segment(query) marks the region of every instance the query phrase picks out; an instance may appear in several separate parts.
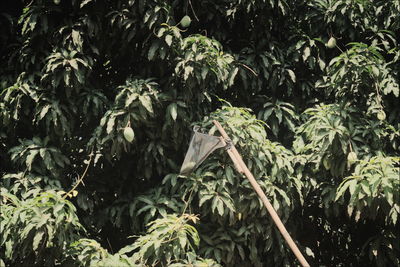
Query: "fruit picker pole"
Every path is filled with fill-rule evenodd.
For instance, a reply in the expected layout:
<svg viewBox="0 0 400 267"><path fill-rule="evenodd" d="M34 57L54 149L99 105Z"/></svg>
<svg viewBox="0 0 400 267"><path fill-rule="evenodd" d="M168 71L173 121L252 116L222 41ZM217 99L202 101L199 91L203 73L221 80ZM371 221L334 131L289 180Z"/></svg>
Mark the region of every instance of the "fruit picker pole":
<svg viewBox="0 0 400 267"><path fill-rule="evenodd" d="M267 209L271 217L291 249L303 267L308 267L310 266L289 234L286 229L276 212L259 185L250 171L247 167L242 158L235 147L232 143L229 137L218 121L212 121L221 134L224 139L224 142L228 144L227 151L235 166L238 171L245 174L249 181Z"/></svg>

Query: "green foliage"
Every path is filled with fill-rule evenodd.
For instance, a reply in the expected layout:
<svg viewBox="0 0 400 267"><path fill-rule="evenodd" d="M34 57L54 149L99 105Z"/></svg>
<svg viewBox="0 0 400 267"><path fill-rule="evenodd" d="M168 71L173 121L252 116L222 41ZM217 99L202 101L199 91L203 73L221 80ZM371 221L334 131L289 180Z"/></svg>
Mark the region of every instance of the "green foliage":
<svg viewBox="0 0 400 267"><path fill-rule="evenodd" d="M225 88L233 84L233 80L237 72L237 68L232 68L233 58L231 55L223 53L221 45L216 41L200 35L194 35L183 39L181 49L182 53L179 58L174 71L179 75L183 77L183 79L187 84L188 88L202 87L203 84L215 84L222 83Z"/></svg>
<svg viewBox="0 0 400 267"><path fill-rule="evenodd" d="M188 253L187 255L187 259L177 263L173 263L168 265L170 267L188 267L192 266L199 267L219 267L222 266L214 261L215 260L209 259L205 259L198 257L196 257L196 255L192 253Z"/></svg>
<svg viewBox="0 0 400 267"><path fill-rule="evenodd" d="M64 264L68 265L81 266L128 266L134 266L126 255L119 253L111 254L105 249L95 240L84 238L82 238L72 243L66 252L69 258L67 258Z"/></svg>
<svg viewBox="0 0 400 267"><path fill-rule="evenodd" d="M382 217L387 225L391 224L395 226L397 222L400 211L399 187L400 185L398 168L394 168L394 163L400 159L395 158L374 157L368 160L363 160L356 166L352 175L345 178L338 187L335 200L342 199L347 191L350 197L348 203L350 209L349 216L356 213L356 220L367 218L375 220L379 214L377 212L383 212ZM387 218L384 214L388 214Z"/></svg>
<svg viewBox="0 0 400 267"><path fill-rule="evenodd" d="M10 193L6 189L2 188L2 205L1 230L2 236L1 245L6 250L2 253L1 257L9 261L24 264L35 264L45 266L53 266L54 262L62 259L65 247L79 236L79 232L83 230L82 226L79 222L74 205L70 202L61 197L62 192L51 191L39 192L39 189L32 189L24 193L21 199Z"/></svg>
<svg viewBox="0 0 400 267"><path fill-rule="evenodd" d="M363 160L357 164L352 175L345 178L338 187L335 200L339 200L348 204L348 216L355 220L356 222L370 219L385 225L385 229L382 233L382 236L374 236L367 240L363 246L363 248L369 247L368 255L370 259L374 259L378 265L383 265L390 264L388 258L396 265L400 265L400 260L396 255L400 250L396 237L396 229L400 212L400 198L399 194L400 186L400 175L399 168L394 167L395 162L399 162L399 158L381 157L373 157L368 160Z"/></svg>
<svg viewBox="0 0 400 267"><path fill-rule="evenodd" d="M65 86L70 87L74 86L75 88L79 90L81 88L79 86L75 86L74 81L80 84L84 84L84 77L91 68L90 65L94 64L90 58L80 58L77 56L78 52L77 50L72 51L64 50L64 49L59 52L55 52L50 55L46 60L45 73L42 78L43 82L47 79L51 79L53 87L59 87L61 80L63 81ZM50 77L54 75L54 78ZM70 93L69 89L67 92Z"/></svg>
<svg viewBox="0 0 400 267"><path fill-rule="evenodd" d="M329 81L326 85L329 94L335 91L336 97L344 97L349 99L353 99L367 105L369 111L383 109L382 95L387 95L392 93L399 98L399 86L394 77L392 71L385 62L380 48L360 43L351 43L351 48L331 61L328 68L328 76L323 78Z"/></svg>
<svg viewBox="0 0 400 267"><path fill-rule="evenodd" d="M20 142L21 144L12 148L9 152L11 161L16 165L21 167L25 171L32 172L45 175L43 174L49 173L56 177L57 177L61 174L56 172L58 169L63 168L70 163L69 159L62 154L60 150L55 147L48 146L49 139L48 137L42 140L38 137L33 137L32 140L21 140Z"/></svg>
<svg viewBox="0 0 400 267"><path fill-rule="evenodd" d="M263 109L259 112L258 117L264 121L269 125L274 136L278 137L279 132L279 128L283 128L284 127L292 132L296 131L295 130L295 126L297 121L297 115L294 107L292 104L281 101L277 99L275 103L271 102L267 102L263 104Z"/></svg>
<svg viewBox="0 0 400 267"><path fill-rule="evenodd" d="M377 122L367 117L362 117L358 114L355 109L348 104L333 104L329 105L323 105L308 109L305 112L307 121L298 128L298 136L294 143L294 147L297 153L308 154L308 161L315 163L318 170L322 165L325 169L330 171L332 175L339 177L344 174L352 163L348 159L349 153L353 152L361 158L371 154L371 148L379 154L384 149L385 143L385 129L382 123Z"/></svg>
<svg viewBox="0 0 400 267"><path fill-rule="evenodd" d="M155 219L159 218L163 218L167 216L167 213L175 213L179 212L182 208L182 203L178 195L173 196L171 195L165 195L161 188L157 188L149 191L147 195L140 195L136 197L132 202L128 204L129 213L129 217L132 219L133 227L136 231L141 229ZM115 220L116 222L119 220Z"/></svg>
<svg viewBox="0 0 400 267"><path fill-rule="evenodd" d="M93 138L89 141L88 146L91 148L96 145L97 145L96 149L103 150L108 149L107 153L109 161L110 159L115 156L119 158L122 152L123 151L129 151L129 142L123 137L123 131L126 126L131 126L134 128L139 128L150 117L154 117L154 112L153 105L157 104L157 95L156 90L157 84L150 80L146 80L128 79L125 85L117 87L118 93L113 104L110 108L110 110L106 112L100 121L100 124L95 131Z"/></svg>
<svg viewBox="0 0 400 267"><path fill-rule="evenodd" d="M147 264L154 266L159 264L164 265L176 260L183 259L186 253L194 251L198 246L200 241L197 231L189 222L195 223L198 219L196 216L188 214L184 214L179 217L175 215L167 215L148 224L148 229L146 235L141 236L131 245L121 249L121 252L135 251L132 257L137 262Z"/></svg>
<svg viewBox="0 0 400 267"><path fill-rule="evenodd" d="M304 1L270 0L201 1L121 0L35 0L0 4L0 162L1 189L0 266L133 266L273 266L296 265L296 261L245 177L237 172L224 149L216 151L187 177L178 175L193 125L200 125L203 132L219 135L211 120L218 120L226 130L248 166L312 266L328 265L349 266L399 266L399 183L400 119L399 94L400 50L399 46L400 6L399 1L329 0Z"/></svg>

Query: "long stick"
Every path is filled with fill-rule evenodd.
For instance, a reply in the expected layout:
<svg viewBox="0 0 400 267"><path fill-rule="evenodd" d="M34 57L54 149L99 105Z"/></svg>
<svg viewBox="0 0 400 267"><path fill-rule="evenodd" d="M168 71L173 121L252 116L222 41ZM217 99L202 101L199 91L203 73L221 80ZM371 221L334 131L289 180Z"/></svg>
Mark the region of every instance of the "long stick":
<svg viewBox="0 0 400 267"><path fill-rule="evenodd" d="M238 172L243 174L244 172L244 171L238 161L233 160L234 165L236 169ZM236 157L236 156L230 147L228 150L227 148L227 152L228 154L231 158L232 159ZM226 146L227 146L227 145L224 138L220 137L220 139L223 145Z"/></svg>
<svg viewBox="0 0 400 267"><path fill-rule="evenodd" d="M308 267L310 266L289 234L286 229L276 212L259 185L250 171L247 167L242 158L233 144L232 143L229 149L228 148L228 153L235 165L236 168L237 164L240 167L239 172L243 171L246 176L250 182L256 192L264 204L273 220L276 225L291 249L303 267ZM222 136L226 140L231 140L227 134L218 121L213 120L213 123L218 129Z"/></svg>

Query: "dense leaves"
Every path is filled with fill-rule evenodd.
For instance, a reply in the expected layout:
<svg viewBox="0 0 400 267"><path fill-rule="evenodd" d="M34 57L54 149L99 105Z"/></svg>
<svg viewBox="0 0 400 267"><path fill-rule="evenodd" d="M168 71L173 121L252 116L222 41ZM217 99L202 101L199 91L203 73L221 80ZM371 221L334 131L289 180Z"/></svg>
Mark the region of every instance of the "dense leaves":
<svg viewBox="0 0 400 267"><path fill-rule="evenodd" d="M19 199L14 195L2 189L2 195L3 199L2 208L2 239L1 246L5 247L4 255L6 259L11 259L12 262L25 265L30 264L53 266L55 262L59 262L63 257L62 253L66 248L66 246L74 240L82 230L82 226L79 222L76 213L76 209L71 202L65 200L60 196L59 192L48 190L44 192L36 192L40 189L33 189L26 192L23 196L24 199Z"/></svg>
<svg viewBox="0 0 400 267"><path fill-rule="evenodd" d="M311 265L364 266L400 266L399 230L400 200L399 194L400 118L399 96L400 50L399 44L400 6L399 1L324 0L310 1L266 0L215 1L145 0L38 0L1 2L0 25L0 164L1 185L0 265L20 266L270 266L297 265L296 261L245 177L239 174L223 149L214 152L201 166L188 176L177 175L194 125L199 125L204 133L219 135L211 120L216 119L222 124Z"/></svg>

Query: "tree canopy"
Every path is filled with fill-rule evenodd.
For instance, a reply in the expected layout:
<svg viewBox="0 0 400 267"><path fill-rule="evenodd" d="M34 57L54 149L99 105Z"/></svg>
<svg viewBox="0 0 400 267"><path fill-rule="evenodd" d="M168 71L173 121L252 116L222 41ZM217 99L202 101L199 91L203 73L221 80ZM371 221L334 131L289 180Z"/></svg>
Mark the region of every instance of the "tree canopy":
<svg viewBox="0 0 400 267"><path fill-rule="evenodd" d="M181 176L179 172L194 125L199 125L204 133L219 135L211 120L220 121L289 231L312 266L400 266L400 108L399 101L400 65L400 2L393 0L264 0L196 0L24 0L0 2L0 173L1 177L0 266L297 266L297 262L248 181L239 174L223 149L214 152L189 176Z"/></svg>

